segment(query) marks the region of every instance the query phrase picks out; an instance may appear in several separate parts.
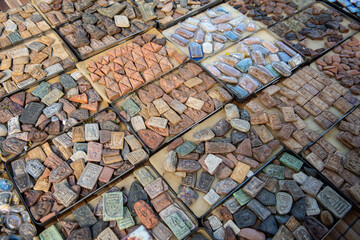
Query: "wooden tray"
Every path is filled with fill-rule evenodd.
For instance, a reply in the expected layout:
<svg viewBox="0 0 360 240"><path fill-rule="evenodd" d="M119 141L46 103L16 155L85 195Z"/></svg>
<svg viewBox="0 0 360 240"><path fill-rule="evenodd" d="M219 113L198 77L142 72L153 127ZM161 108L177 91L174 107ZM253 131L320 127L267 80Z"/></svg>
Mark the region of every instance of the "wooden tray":
<svg viewBox="0 0 360 240"><path fill-rule="evenodd" d="M214 65L215 62L218 61L218 58L223 55L228 55L231 53L236 53L237 51L237 44L234 44L224 49L212 56L203 59L200 63L203 67L206 64ZM265 40L273 43L276 41L281 41L281 38L280 38L275 34L268 29L263 28L248 36L249 37L257 37L263 40ZM253 94L258 92L267 87L279 81L279 80L283 77L279 76L267 84L255 90L255 92L244 97L239 96L239 94L231 88L229 86L229 88L235 96L236 101L241 102L243 102L250 98ZM289 47L301 56L303 60L303 64L305 61L305 57L297 51L292 48L293 47L287 46ZM269 57L265 57L266 62L270 62ZM235 84L230 84L224 82L224 84L233 86ZM291 69L293 70L292 71L300 66L301 64Z"/></svg>
<svg viewBox="0 0 360 240"><path fill-rule="evenodd" d="M172 35L177 28L181 28L180 26L176 25L167 29L162 32L165 37L170 41L173 43L183 52L189 57L190 57L190 53L188 47L183 47L178 44L177 44L172 41L170 36ZM212 8L214 8L218 7L218 6L223 8L226 9L233 18L234 19L239 17L244 16L244 15L226 3L223 3L219 5ZM202 17L207 16L205 12L203 12L191 17L195 19L199 19ZM236 43L229 40L224 44L224 45L223 49L219 50L218 52L231 45L235 44ZM254 32L247 32L246 30L243 34L239 34L241 39L242 39L248 36ZM253 20L247 17L245 17L244 21L246 24ZM256 22L255 26L255 30L254 33L256 31L260 29L259 25ZM204 54L204 58L216 54L217 52L215 52L211 54ZM194 41L194 38L191 39L189 39L191 43L192 42ZM223 33L218 31L215 32L223 35Z"/></svg>
<svg viewBox="0 0 360 240"><path fill-rule="evenodd" d="M341 113L340 111L333 106L331 106L326 110L328 110L336 116L337 116L339 120L335 123L334 122L333 126L327 129L324 129L314 121L314 116L310 114L309 113L309 117L304 120L303 120L310 129L314 131L320 135L320 137L332 128L338 122L343 118L346 114ZM262 93L263 92L259 92L251 101L254 101L264 108L266 113L277 113L281 120L283 124L284 122L283 115L281 111L275 107L269 109L267 108L260 102L259 97ZM277 136L278 131L276 131L270 128L267 129L275 136ZM276 85L280 87L284 87L284 85L280 82L276 84ZM277 93L273 95L276 97L282 96L281 94ZM245 105L245 109L250 113L252 113ZM332 79L333 82L337 82L335 81ZM281 141L283 140L278 139ZM295 152L297 151L292 150Z"/></svg>
<svg viewBox="0 0 360 240"><path fill-rule="evenodd" d="M341 153L345 155L352 150L337 139L338 134L342 131L339 129L340 123L340 122L322 136L322 138L323 138L333 145L336 149L336 151ZM357 200L350 196L348 197L353 201L354 205L359 207L360 205L360 203L356 201ZM307 155L313 151L309 150L309 151L306 150L301 153L304 158L306 158ZM341 185L342 188L346 182L344 181ZM340 191L344 193L346 195L345 193L341 187L340 190ZM310 145L307 149L312 146ZM315 141L312 145L316 143ZM358 106L357 109L360 109Z"/></svg>
<svg viewBox="0 0 360 240"><path fill-rule="evenodd" d="M94 56L90 58L85 61L80 62L76 65L78 68L87 78L94 88L101 96L106 102L110 103L112 102L107 96L105 91L106 87L105 85L102 85L96 82L92 82L91 78L90 77L89 72L86 68L88 62L93 61L95 61L100 57L106 56L108 51L106 51ZM153 28L146 32L148 34L155 34L157 39L158 38L162 38L163 36L159 31L154 28ZM165 45L166 47L174 49L177 53L182 54L180 50L173 44L168 41L167 40ZM115 48L123 46L132 41L130 39L129 41L123 42L108 50L116 49ZM177 62L172 58L169 59L174 67L174 68L181 65ZM135 89L128 93L128 94L132 93ZM166 74L165 72L161 75Z"/></svg>
<svg viewBox="0 0 360 240"><path fill-rule="evenodd" d="M311 67L315 69L323 74L333 81L336 82L340 83L335 77L329 76L324 74L323 71L318 70L317 65L315 61L314 61L310 64L310 68ZM326 56L333 56L335 54L333 50L332 48L332 50L321 56L322 57L318 58L323 60ZM359 40L360 42L360 33L358 33L354 35L349 38L355 38ZM353 95L356 97L359 99L360 99L360 95ZM345 44L346 42L350 40L349 39L344 42Z"/></svg>
<svg viewBox="0 0 360 240"><path fill-rule="evenodd" d="M167 153L167 146L159 151L150 158L150 163L156 170L164 179L175 192L181 184L182 177L174 175L173 173L167 172L165 171L163 161ZM193 135L194 133L207 127L211 127L217 122L221 119L225 119L225 110L223 109L212 116L186 133L181 137L186 141L191 141L195 142L193 139ZM211 207L203 198L206 194L197 190L198 198L193 204L189 206L190 210L194 213L195 216L200 217L210 209ZM284 148L280 145L271 155L268 160L275 156L279 152ZM214 189L216 185L219 180L215 176L215 178L211 186ZM266 163L260 163L258 170ZM202 169L197 172L199 173L205 170ZM219 200L225 197L223 194ZM230 135L230 131L226 136L229 137ZM237 187L242 186L244 182ZM198 178L200 176L198 173Z"/></svg>

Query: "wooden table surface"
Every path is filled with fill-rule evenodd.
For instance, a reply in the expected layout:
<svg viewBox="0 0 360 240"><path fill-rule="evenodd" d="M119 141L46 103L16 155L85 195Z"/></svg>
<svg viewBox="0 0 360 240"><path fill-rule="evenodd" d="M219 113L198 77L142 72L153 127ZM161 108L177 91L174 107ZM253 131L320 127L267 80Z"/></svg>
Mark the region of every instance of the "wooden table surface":
<svg viewBox="0 0 360 240"><path fill-rule="evenodd" d="M344 218L328 236L325 240L349 240L360 239L360 212L358 208L354 207ZM21 6L31 1L27 0L0 0L0 10L2 11L6 11L11 8Z"/></svg>

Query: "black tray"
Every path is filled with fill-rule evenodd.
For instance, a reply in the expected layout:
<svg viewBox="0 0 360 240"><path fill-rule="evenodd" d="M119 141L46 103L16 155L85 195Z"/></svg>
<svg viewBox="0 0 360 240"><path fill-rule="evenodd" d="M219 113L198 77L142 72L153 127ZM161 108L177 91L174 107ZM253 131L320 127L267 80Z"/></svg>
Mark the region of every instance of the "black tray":
<svg viewBox="0 0 360 240"><path fill-rule="evenodd" d="M187 238L184 239L187 240L191 240L194 235L199 232L201 232L198 234L200 234L208 240L215 240L206 228L202 227L198 227L200 228L197 228L192 232L190 234ZM203 233L208 236L205 236L202 234L200 233Z"/></svg>
<svg viewBox="0 0 360 240"><path fill-rule="evenodd" d="M136 33L130 35L126 37L119 39L114 42L103 47L97 50L91 52L87 54L80 54L78 50L74 47L72 45L65 37L65 36L60 33L59 29L64 26L71 24L81 18L78 18L78 19L61 24L57 25L54 29L57 33L62 39L76 56L79 59L83 61L93 56L111 48L115 46L123 43L136 37L137 36L142 34L154 27L156 28L156 23L147 27L144 29ZM132 0L128 0L133 4Z"/></svg>
<svg viewBox="0 0 360 240"><path fill-rule="evenodd" d="M175 19L174 20L170 22L165 24L161 24L158 19L155 19L159 27L159 29L163 30L168 28L176 24L181 21L185 20L187 18L195 15L199 13L203 12L208 9L223 2L223 0L210 0L210 3L204 5L197 9L192 10L180 17ZM131 0L136 6L140 5L135 1L137 0ZM157 0L152 0L155 1Z"/></svg>
<svg viewBox="0 0 360 240"><path fill-rule="evenodd" d="M325 0L316 0L316 2L306 6L306 7L299 11L282 19L278 22L268 26L268 28L271 32L270 28L281 22L285 21L288 19L293 17L301 12L305 11L309 8L316 4L321 4L329 9L332 9L336 11L341 14L342 17L346 16L348 21L352 20L357 23L360 24L360 19L354 19L351 15L351 14L343 10L336 7L332 4ZM311 63L315 61L329 52L333 49L349 39L358 33L360 31L354 31L356 32L352 34L347 37L344 37L341 41L337 42L334 44L329 48L327 48L319 54L314 56L315 57L308 56L310 57L305 57L309 63ZM284 39L282 41L288 44L286 45L292 46L292 42ZM276 33L273 34L277 35ZM299 52L298 50L295 51ZM307 39L306 37L305 40Z"/></svg>
<svg viewBox="0 0 360 240"><path fill-rule="evenodd" d="M50 79L41 80L39 83L38 81L28 85L20 89L18 89L12 93L5 95L1 98L0 97L0 101L4 98L12 95L21 91L25 91L25 92L31 88L38 86L41 82L47 82L60 75L68 73L72 71L77 68L75 66L67 70L65 70L55 74L51 75L53 77ZM49 135L44 141L32 144L26 152L31 150L51 139L65 132L64 129L56 135ZM101 109L98 111L100 112L105 109L108 108L109 108L108 103L99 95L101 97L102 101L100 104L100 105L104 103L108 106ZM10 154L11 157L7 156L6 157L2 156L1 157L5 159L9 159L15 156L17 156L13 154ZM94 116L99 113L93 113L89 111L90 113L90 118ZM84 75L83 78L87 81L88 81ZM80 121L80 122L75 125L77 125L84 121ZM116 112L115 110L112 111Z"/></svg>
<svg viewBox="0 0 360 240"><path fill-rule="evenodd" d="M98 188L94 191L90 193L86 196L77 200L77 201L68 207L65 208L46 221L42 223L36 220L31 213L30 209L27 205L23 196L23 193L21 193L14 181L13 176L13 172L12 167L10 163L21 158L29 151L26 151L8 160L5 164L6 170L10 179L13 183L14 187L19 195L21 200L27 211L28 211L32 221L39 227L44 227L48 225L57 218L57 217L83 202L87 199L94 195L103 190L103 189L133 170L137 166L142 165L145 160L134 165L129 169L122 174L113 178L107 183ZM110 110L114 112L121 119L117 112L111 107L107 107L98 113L79 123L72 127L74 127L82 125L90 120L94 118L101 112ZM144 150L150 155L148 148L144 144L140 139L138 139L142 145ZM129 131L136 136L132 129L128 129ZM46 141L47 142L51 142L55 137Z"/></svg>
<svg viewBox="0 0 360 240"><path fill-rule="evenodd" d="M0 101L1 101L5 98L10 96L21 91L24 91L36 85L36 84L40 84L41 82L46 81L61 75L65 73L74 69L75 69L76 66L74 64L73 66L67 69L65 69L59 72L53 74L41 79L27 85L12 92L6 94L0 97Z"/></svg>
<svg viewBox="0 0 360 240"><path fill-rule="evenodd" d="M171 74L171 72L176 70L181 67L185 66L188 63L193 63L197 65L202 68L203 71L210 76L227 91L232 97L233 99L234 95L231 90L227 87L201 65L197 62L193 60L190 59L185 62L177 67L154 79L149 82L146 83L139 88L126 94L115 100L110 104L114 109L119 111L120 112L115 105L116 105L116 103L121 101L128 97L130 95L139 90L143 88L149 84L154 82L158 80L168 74ZM152 150L150 148L149 150L152 154L155 153L169 143L178 137L182 135L202 122L208 118L222 109L222 107L216 109L211 113L210 113L204 118L185 129L180 133L174 136L164 140L157 148ZM122 121L126 123L131 130L135 133L138 139L140 139L134 130L130 122L126 122L124 118L119 114L120 117ZM230 102L231 102L231 100L223 104L225 105Z"/></svg>
<svg viewBox="0 0 360 240"><path fill-rule="evenodd" d="M314 3L308 3L301 6L297 9L296 10L293 14L288 15L288 14L285 15L283 19L279 20L282 21L284 19L288 18L300 12L309 7L309 6ZM276 24L278 22L275 22L269 25L265 25L262 21L258 20L254 20L253 17L250 17L246 14L248 14L248 12L245 14L243 14L247 17L256 22L258 22L265 26L265 28L268 28ZM236 9L240 12L238 9L242 6L240 5L236 6L231 6ZM296 5L296 0L290 0L290 1L295 3ZM230 0L225 0L225 2L228 2L232 0ZM273 16L273 13L271 13L270 17ZM317 1L321 1L319 0L314 0Z"/></svg>
<svg viewBox="0 0 360 240"><path fill-rule="evenodd" d="M284 153L287 153L292 155L301 160L304 164L303 166L305 166L312 169L316 171L317 175L317 179L321 180L324 184L322 187L322 190L325 186L329 186L347 201L348 201L351 206L352 207L348 210L350 211L353 206L353 202L346 196L335 186L324 176L316 169L304 159L299 155L290 150L290 149L285 148L277 154L274 158L266 163L262 168L257 171L249 178L245 181L239 186L230 193L223 199L206 212L201 218L201 224L204 226L205 219L214 209L218 207L232 196L234 192L238 191L240 189L254 176L260 171L264 168L272 163L276 158L280 156ZM343 218L339 218L329 230L321 239L325 239L330 233L337 225L342 219ZM212 234L210 235L215 239Z"/></svg>
<svg viewBox="0 0 360 240"><path fill-rule="evenodd" d="M76 66L77 61L78 63L78 59L75 55L73 56L72 57L73 52L69 46L65 43L61 37L57 36L61 41L63 44L65 49L68 48L69 57L75 62L72 66L61 71L47 76L41 79L24 86L12 92L6 94L0 97L1 102L4 98L14 94L25 89L27 89L31 87L44 81L49 80L62 74L68 71L69 71L73 70ZM29 41L36 41L36 39L42 36L52 32L55 34L57 33L54 30L50 29L35 36L22 40L21 43L24 44ZM17 43L16 45L1 49L1 51L4 51L8 50L13 47L18 45Z"/></svg>
<svg viewBox="0 0 360 240"><path fill-rule="evenodd" d="M60 25L55 28L56 31L61 38L65 41L67 45L72 51L76 56L77 58L81 60L85 60L93 56L111 48L115 46L123 43L134 38L138 35L140 35L144 33L148 30L156 26L154 25L150 26L140 31L129 36L118 40L113 43L109 44L102 48L94 51L90 53L82 55L78 52L79 51L70 44L64 36L60 33L59 28L65 25L67 25L70 23L65 23L64 25Z"/></svg>
<svg viewBox="0 0 360 240"><path fill-rule="evenodd" d="M72 214L73 210L90 202L103 194L109 189L124 179L131 176L134 171L142 167L151 168L151 174L157 176L155 177L161 178L160 174L151 166L146 162L143 164L135 166L132 170L125 173L121 176L121 179L117 179L108 184L102 188L94 191L92 195L83 199L83 201L75 206L69 207L66 211L62 211L58 216L52 223L49 223L46 227L50 227L50 224L55 224L68 216L68 215ZM195 215L189 210L185 204L184 204L177 198L177 194L169 187L168 191L170 195L174 200L178 204L179 204L182 209L195 225L197 227L184 239L188 239L191 234L195 232L199 229L204 229L199 226L199 219L195 217ZM42 226L37 228L41 230L41 231L45 230L45 226ZM38 235L40 232L38 230ZM158 216L158 213L155 214Z"/></svg>
<svg viewBox="0 0 360 240"><path fill-rule="evenodd" d="M357 21L360 21L360 16L358 16L354 13L349 12L343 9L345 8L345 7L335 1L336 2L332 2L325 0L318 0L324 2L329 5L336 9L338 11Z"/></svg>

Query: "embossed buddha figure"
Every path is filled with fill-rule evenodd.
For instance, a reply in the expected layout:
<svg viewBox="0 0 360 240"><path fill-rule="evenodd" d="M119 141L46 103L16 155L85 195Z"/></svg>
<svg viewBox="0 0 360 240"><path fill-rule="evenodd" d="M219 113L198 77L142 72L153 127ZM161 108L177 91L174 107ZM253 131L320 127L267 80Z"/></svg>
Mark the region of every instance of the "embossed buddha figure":
<svg viewBox="0 0 360 240"><path fill-rule="evenodd" d="M48 134L44 132L36 130L37 129L32 129L29 134L29 137L32 142L40 142L44 141L47 138Z"/></svg>
<svg viewBox="0 0 360 240"><path fill-rule="evenodd" d="M51 201L48 199L40 201L39 202L30 208L30 210L32 214L36 220L39 220L45 216L50 213L53 203L53 201Z"/></svg>

